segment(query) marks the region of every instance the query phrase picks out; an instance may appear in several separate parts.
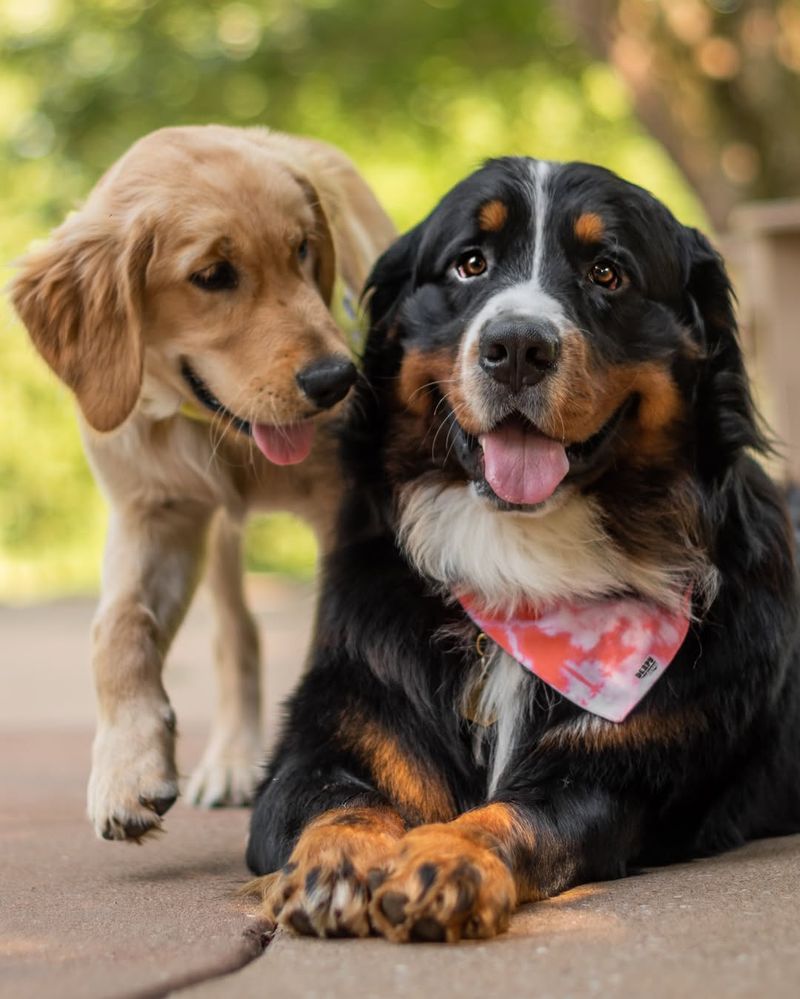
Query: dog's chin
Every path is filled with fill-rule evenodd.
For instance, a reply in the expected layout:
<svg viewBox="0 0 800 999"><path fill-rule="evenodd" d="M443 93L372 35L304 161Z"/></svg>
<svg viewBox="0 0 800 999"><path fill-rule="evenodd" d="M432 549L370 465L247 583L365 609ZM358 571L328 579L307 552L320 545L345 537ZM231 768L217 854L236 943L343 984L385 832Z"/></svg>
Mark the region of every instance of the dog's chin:
<svg viewBox="0 0 800 999"><path fill-rule="evenodd" d="M611 465L620 428L635 402L631 399L625 401L599 429L587 439L562 446L567 465L565 473L543 497L535 502L515 502L497 492L487 476L484 449L481 442L490 434L511 426L524 442L526 434L544 442L544 451L560 453L561 446L543 433L528 417L518 412L507 417L480 438L468 433L452 416L451 423L455 437L451 450L466 476L477 499L490 505L499 512L523 514L539 517L550 513L562 506L570 496L583 486L597 479ZM520 453L519 459L522 463L526 457Z"/></svg>
<svg viewBox="0 0 800 999"><path fill-rule="evenodd" d="M563 481L547 499L535 504L523 504L511 503L503 499L495 493L485 478L470 481L469 485L477 501L488 505L498 512L519 514L534 517L542 517L551 513L560 508L575 491L576 487L571 483Z"/></svg>

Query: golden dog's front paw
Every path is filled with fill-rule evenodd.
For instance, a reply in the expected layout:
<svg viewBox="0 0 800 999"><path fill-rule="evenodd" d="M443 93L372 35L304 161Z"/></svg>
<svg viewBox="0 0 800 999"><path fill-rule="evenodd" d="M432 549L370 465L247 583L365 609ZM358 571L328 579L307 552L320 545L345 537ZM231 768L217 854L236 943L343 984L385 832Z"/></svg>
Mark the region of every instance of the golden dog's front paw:
<svg viewBox="0 0 800 999"><path fill-rule="evenodd" d="M186 799L193 805L204 808L213 808L225 806L243 806L251 803L263 769L263 751L261 747L259 731L244 730L218 733L213 736L199 764L192 774L185 791Z"/></svg>
<svg viewBox="0 0 800 999"><path fill-rule="evenodd" d="M99 726L93 748L93 764L88 790L88 814L98 836L107 840L138 842L161 830L163 816L178 797L178 784L174 756L174 716L168 705L164 710L154 713L130 712L130 723Z"/></svg>
<svg viewBox="0 0 800 999"><path fill-rule="evenodd" d="M295 933L320 937L367 936L370 932L368 911L371 888L383 876L382 871L394 843L403 831L402 821L391 812L379 809L344 809L327 812L307 827L300 837L287 864L279 871L251 882L245 889L245 893L259 895L263 900L262 916Z"/></svg>
<svg viewBox="0 0 800 999"><path fill-rule="evenodd" d="M388 939L398 942L418 941L455 942L462 938L488 938L506 930L517 899L514 881L508 866L489 848L476 842L466 834L446 824L433 824L413 829L398 842L388 867L388 876L374 892L370 906L370 919L374 929Z"/></svg>

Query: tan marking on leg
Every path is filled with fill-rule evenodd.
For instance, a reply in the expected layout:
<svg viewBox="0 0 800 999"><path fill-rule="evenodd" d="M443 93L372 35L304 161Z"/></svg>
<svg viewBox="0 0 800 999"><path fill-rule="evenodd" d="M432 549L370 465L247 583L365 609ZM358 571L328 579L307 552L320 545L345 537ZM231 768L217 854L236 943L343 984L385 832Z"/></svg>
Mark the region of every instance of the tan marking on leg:
<svg viewBox="0 0 800 999"><path fill-rule="evenodd" d="M342 744L355 753L369 770L376 785L401 811L414 821L423 822L449 820L456 811L450 792L439 775L421 759L415 758L403 748L395 737L383 730L378 723L357 714L346 718L339 733Z"/></svg>
<svg viewBox="0 0 800 999"><path fill-rule="evenodd" d="M462 813L452 824L487 841L487 845L497 848L506 849L516 840L529 835L525 827L521 824L516 810L506 803L496 802ZM531 833L529 846L534 846Z"/></svg>
<svg viewBox="0 0 800 999"><path fill-rule="evenodd" d="M452 824L503 857L512 869L518 903L535 901L545 897L534 877L533 856L542 849L541 833L535 834L533 829L517 808L508 803L496 802L465 812Z"/></svg>

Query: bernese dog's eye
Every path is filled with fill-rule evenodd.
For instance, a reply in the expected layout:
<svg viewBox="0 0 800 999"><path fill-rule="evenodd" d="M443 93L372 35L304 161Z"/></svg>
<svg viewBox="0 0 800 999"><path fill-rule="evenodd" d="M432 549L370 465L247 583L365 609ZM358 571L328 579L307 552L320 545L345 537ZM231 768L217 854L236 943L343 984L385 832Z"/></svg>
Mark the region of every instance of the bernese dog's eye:
<svg viewBox="0 0 800 999"><path fill-rule="evenodd" d="M231 263L223 260L214 263L205 268L190 275L189 280L192 284L205 291L214 292L235 289L238 285L238 273Z"/></svg>
<svg viewBox="0 0 800 999"><path fill-rule="evenodd" d="M593 265L588 275L588 279L593 283L607 290L615 290L620 287L622 280L622 276L620 271L615 265L610 262L602 259Z"/></svg>
<svg viewBox="0 0 800 999"><path fill-rule="evenodd" d="M308 258L309 246L308 238L304 238L297 247L297 256L300 262L303 262Z"/></svg>
<svg viewBox="0 0 800 999"><path fill-rule="evenodd" d="M461 279L468 279L480 276L487 270L488 263L484 255L478 250L471 250L464 253L456 259L454 266L457 274Z"/></svg>

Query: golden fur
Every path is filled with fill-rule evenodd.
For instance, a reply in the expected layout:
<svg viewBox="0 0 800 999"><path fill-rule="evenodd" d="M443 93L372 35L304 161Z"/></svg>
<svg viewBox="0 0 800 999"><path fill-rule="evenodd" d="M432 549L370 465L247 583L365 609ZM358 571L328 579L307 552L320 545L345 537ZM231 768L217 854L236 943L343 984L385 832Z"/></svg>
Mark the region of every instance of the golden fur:
<svg viewBox="0 0 800 999"><path fill-rule="evenodd" d="M99 835L112 839L138 839L156 828L178 792L174 753L175 720L160 678L164 657L201 576L208 547L208 576L216 609L220 698L208 750L189 787L190 798L205 805L248 801L260 752L258 639L242 593L239 532L248 509L289 509L310 521L324 545L339 489L339 473L325 415L320 416L313 451L302 465L272 466L226 418L200 423L181 414L180 407L194 398L179 368L184 357L227 409L243 420L281 426L308 419L317 413L294 379L298 370L319 357L347 355L346 343L330 312L336 275L356 297L375 258L395 237L392 225L349 160L327 144L264 130L206 126L163 129L140 140L101 179L83 206L23 261L12 287L13 302L41 355L77 397L87 455L112 508L93 652L99 715L89 790L89 815ZM221 259L235 264L240 283L232 292L214 295L187 280ZM304 237L310 242L308 256L302 262L296 251Z"/></svg>

